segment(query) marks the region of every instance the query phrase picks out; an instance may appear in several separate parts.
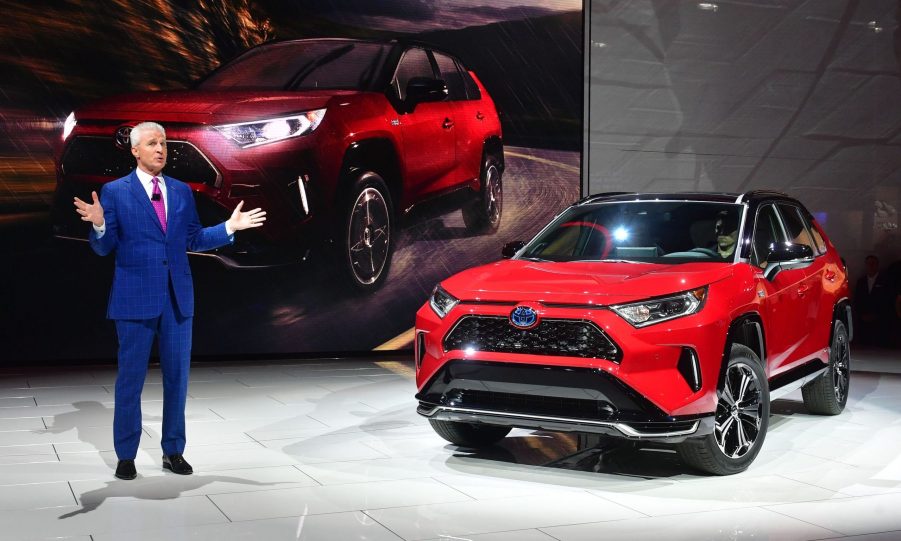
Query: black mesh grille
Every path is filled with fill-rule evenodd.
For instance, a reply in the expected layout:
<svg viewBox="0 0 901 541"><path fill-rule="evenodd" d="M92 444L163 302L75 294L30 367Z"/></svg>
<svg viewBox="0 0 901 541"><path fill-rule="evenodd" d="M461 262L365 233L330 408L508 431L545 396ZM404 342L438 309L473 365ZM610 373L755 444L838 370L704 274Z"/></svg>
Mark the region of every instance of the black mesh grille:
<svg viewBox="0 0 901 541"><path fill-rule="evenodd" d="M505 316L464 316L445 338L444 343L445 351L470 348L480 351L593 358L600 358L618 361L620 357L619 348L596 326L590 322L578 320L544 319L533 329L524 330L514 327Z"/></svg>
<svg viewBox="0 0 901 541"><path fill-rule="evenodd" d="M135 167L135 159L129 150L117 148L112 137L78 136L73 139L66 151L62 161L62 166L65 174L99 176L118 178L128 175ZM164 174L182 181L192 183L201 183L215 187L218 173L197 148L187 142L167 141L167 161Z"/></svg>
<svg viewBox="0 0 901 541"><path fill-rule="evenodd" d="M588 400L549 396L531 395L475 390L468 389L449 393L447 402L457 407L460 407L517 413L523 413L537 415L603 420L615 418L616 408L608 402L599 400Z"/></svg>

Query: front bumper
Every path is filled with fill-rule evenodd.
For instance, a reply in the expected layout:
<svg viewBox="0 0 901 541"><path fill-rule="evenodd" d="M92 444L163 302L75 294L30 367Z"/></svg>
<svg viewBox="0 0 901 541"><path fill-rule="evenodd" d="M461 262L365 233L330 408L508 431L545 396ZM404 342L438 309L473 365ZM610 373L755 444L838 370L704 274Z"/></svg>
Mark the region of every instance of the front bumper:
<svg viewBox="0 0 901 541"><path fill-rule="evenodd" d="M420 401L416 412L431 419L559 431L593 432L630 439L668 442L672 443L712 433L714 415L669 416L606 371L595 369L456 360L446 363L415 397Z"/></svg>
<svg viewBox="0 0 901 541"><path fill-rule="evenodd" d="M557 305L536 301L525 301L535 306L540 315L541 324L530 330L511 329L509 322L504 322L518 303L463 300L442 319L426 304L417 312L415 341L417 386L424 402L432 405L456 406L439 400L430 389L435 381L446 378L448 364L461 362L476 365L491 363L508 365L526 375L521 378L512 374L492 381L504 381L541 386L552 371L561 370L580 375L587 383L580 388L579 381L567 383L564 387L579 389L584 398L597 397L598 386L621 389L618 395L641 397L628 403L620 399L610 401L620 411L642 411L645 417L612 420L634 422L669 422L673 419L694 419L710 415L716 410L717 398L716 391L723 361L729 318L712 302L696 314L637 329L611 310L602 306ZM719 292L720 282L710 285L712 295L724 296L726 292ZM500 411L530 414L538 412L505 408ZM591 414L580 419L611 420ZM568 418L572 415L540 413L547 416ZM477 325L466 324L475 318Z"/></svg>

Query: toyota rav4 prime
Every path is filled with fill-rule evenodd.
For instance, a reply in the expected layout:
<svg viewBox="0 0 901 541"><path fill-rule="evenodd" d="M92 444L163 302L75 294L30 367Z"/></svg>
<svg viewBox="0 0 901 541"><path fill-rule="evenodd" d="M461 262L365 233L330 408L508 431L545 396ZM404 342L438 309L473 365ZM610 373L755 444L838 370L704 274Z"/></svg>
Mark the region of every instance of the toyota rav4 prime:
<svg viewBox="0 0 901 541"><path fill-rule="evenodd" d="M808 412L831 415L840 414L848 398L851 320L846 268L819 224L799 202L780 193L759 191L742 194L602 194L585 198L562 212L531 241L506 244L504 260L461 272L440 283L416 316L415 347L418 413L428 418L438 435L463 447L495 444L514 427L599 433L627 439L672 443L685 463L712 474L732 474L746 469L761 449L767 431L771 400L800 388Z"/></svg>
<svg viewBox="0 0 901 541"><path fill-rule="evenodd" d="M193 189L201 220L206 226L226 219L241 199L247 208L261 207L268 211L266 227L240 234L236 244L212 253L230 265L248 266L302 259L310 248L330 247L352 284L364 290L378 288L388 273L398 219L418 204L437 198L461 208L466 225L473 231L495 232L501 219L504 160L501 129L495 105L477 77L451 55L414 42L312 39L270 43L255 47L207 76L191 90L137 93L102 100L74 111L66 120L57 161L57 189L54 224L57 237L86 238L88 230L71 209L72 196L86 197L106 182L128 174L135 166L128 137L131 127L142 121L158 121L168 130L168 161L163 173L188 183Z"/></svg>

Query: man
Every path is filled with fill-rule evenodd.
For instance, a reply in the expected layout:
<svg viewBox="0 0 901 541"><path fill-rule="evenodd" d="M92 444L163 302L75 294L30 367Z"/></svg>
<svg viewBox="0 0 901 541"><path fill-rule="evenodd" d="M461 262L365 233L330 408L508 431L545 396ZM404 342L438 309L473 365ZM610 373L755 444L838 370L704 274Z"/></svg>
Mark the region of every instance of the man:
<svg viewBox="0 0 901 541"><path fill-rule="evenodd" d="M726 211L721 211L719 214L715 223L716 251L719 256L724 259L732 259L734 255L738 239L737 220L733 219Z"/></svg>
<svg viewBox="0 0 901 541"><path fill-rule="evenodd" d="M895 295L890 283L880 271L880 262L877 256L870 254L865 259L865 275L858 279L854 292L853 303L856 313L854 321L855 325L855 342L862 345L887 345L890 341L892 314L892 307Z"/></svg>
<svg viewBox="0 0 901 541"><path fill-rule="evenodd" d="M115 450L119 461L114 475L121 479L133 479L137 476L134 462L141 434L141 395L154 337L158 340L164 392L162 436L163 467L177 474L189 475L194 471L183 456L186 439L184 413L187 391L194 309L193 284L186 251L206 251L233 242L234 232L263 225L266 213L258 209L242 212L243 200L239 203L228 221L205 229L200 224L191 190L185 183L162 175L167 155L165 130L157 123L145 122L135 126L130 135L131 151L136 160L136 168L131 174L102 186L100 199L94 191L91 204L75 197L74 204L81 219L94 225L88 239L94 251L102 256L115 251L115 269L107 316L115 321L119 344L113 429Z"/></svg>

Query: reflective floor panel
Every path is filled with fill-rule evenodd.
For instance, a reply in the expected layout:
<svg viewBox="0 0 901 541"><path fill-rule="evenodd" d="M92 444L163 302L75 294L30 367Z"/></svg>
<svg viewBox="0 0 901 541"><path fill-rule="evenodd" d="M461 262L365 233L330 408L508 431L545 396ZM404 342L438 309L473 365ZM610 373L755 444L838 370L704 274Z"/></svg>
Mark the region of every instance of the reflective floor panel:
<svg viewBox="0 0 901 541"><path fill-rule="evenodd" d="M515 430L497 446L478 451L457 448L438 437L416 410L411 363L406 358L265 362L198 363L193 367L186 412L188 444L185 454L196 474L182 477L161 469L161 390L159 369L151 369L142 398L144 431L137 459L138 479L124 482L113 477L116 459L112 444L114 367L0 368L0 538L7 540L56 539L79 540L229 540L234 539L560 541L608 539L653 540L793 540L852 539L862 541L901 539L901 355L894 351L855 351L850 399L844 413L833 418L807 414L798 392L773 403L770 429L760 455L747 472L728 477L705 476L684 465L670 448L627 444L574 434Z"/></svg>

